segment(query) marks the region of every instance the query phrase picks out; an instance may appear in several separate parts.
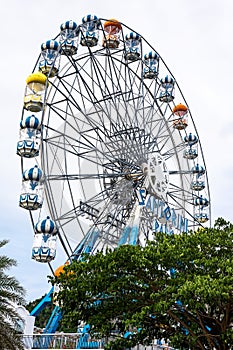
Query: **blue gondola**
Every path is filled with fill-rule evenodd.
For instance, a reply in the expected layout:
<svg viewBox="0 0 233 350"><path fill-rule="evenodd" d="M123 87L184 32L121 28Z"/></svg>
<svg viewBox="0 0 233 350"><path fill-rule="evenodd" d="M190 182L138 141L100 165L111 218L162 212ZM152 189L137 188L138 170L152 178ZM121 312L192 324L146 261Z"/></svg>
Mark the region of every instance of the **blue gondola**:
<svg viewBox="0 0 233 350"><path fill-rule="evenodd" d="M23 172L22 188L19 202L19 206L25 209L30 210L37 210L37 209L42 207L43 201L43 185L41 179L42 181L42 172L40 168L36 165L34 167L27 170Z"/></svg>
<svg viewBox="0 0 233 350"><path fill-rule="evenodd" d="M125 59L129 61L134 61L140 58L141 54L141 37L139 34L132 32L130 33L125 35Z"/></svg>
<svg viewBox="0 0 233 350"><path fill-rule="evenodd" d="M51 220L49 216L47 218L38 222L35 226L35 232L32 250L32 259L36 260L36 261L44 263L49 262L55 259L56 253L57 230L56 224L55 224L53 220Z"/></svg>
<svg viewBox="0 0 233 350"><path fill-rule="evenodd" d="M53 77L58 74L60 63L60 47L59 42L58 42L54 40L49 40L44 43L41 44L41 54L39 62L39 69L42 73L46 75L46 76Z"/></svg>
<svg viewBox="0 0 233 350"><path fill-rule="evenodd" d="M83 32L81 36L80 44L83 46L85 46L92 47L97 45L98 44L99 34L99 29L100 23L97 16L95 15L90 15L90 14L82 18L82 24Z"/></svg>
<svg viewBox="0 0 233 350"><path fill-rule="evenodd" d="M23 119L20 123L20 131L19 140L17 144L17 154L22 157L30 158L35 157L39 155L40 143L41 131L41 127L40 120L34 114Z"/></svg>
<svg viewBox="0 0 233 350"><path fill-rule="evenodd" d="M61 24L60 29L60 36L61 54L63 54L69 56L75 55L77 53L78 47L78 37L76 29L77 29L77 23L71 20L65 22Z"/></svg>
<svg viewBox="0 0 233 350"><path fill-rule="evenodd" d="M195 135L191 133L190 133L184 137L184 141L187 146L183 154L184 158L189 159L195 159L198 155L197 147L195 146L198 142L198 137Z"/></svg>
<svg viewBox="0 0 233 350"><path fill-rule="evenodd" d="M157 77L159 72L159 56L157 53L153 52L149 52L149 53L144 55L144 62L143 77L146 79L153 79Z"/></svg>
<svg viewBox="0 0 233 350"><path fill-rule="evenodd" d="M174 100L174 87L175 81L172 77L168 76L165 76L165 78L163 78L159 81L161 82L159 99L161 102L165 102L168 103Z"/></svg>

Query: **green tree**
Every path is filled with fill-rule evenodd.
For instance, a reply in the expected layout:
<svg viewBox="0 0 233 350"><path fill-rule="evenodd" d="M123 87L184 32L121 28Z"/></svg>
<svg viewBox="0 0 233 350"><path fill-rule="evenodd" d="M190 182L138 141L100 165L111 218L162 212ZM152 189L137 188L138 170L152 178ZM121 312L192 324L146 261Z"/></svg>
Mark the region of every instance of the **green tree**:
<svg viewBox="0 0 233 350"><path fill-rule="evenodd" d="M8 275L4 272L16 264L15 260L8 258L7 256L1 255L0 258L0 350L18 350L23 349L22 341L15 328L15 325L19 317L14 308L13 303L18 304L23 304L24 302L23 296L25 292L18 282L15 277ZM0 249L9 241L3 240L0 243Z"/></svg>
<svg viewBox="0 0 233 350"><path fill-rule="evenodd" d="M104 254L100 252L92 256L86 256L84 261L74 262L69 266L65 267L65 272L52 281L60 286L60 291L58 297L64 312L63 323L75 328L80 319L91 325L91 332L103 337L116 337L108 344L113 350L131 346L138 343L145 344L151 343L155 339L168 339L171 345L179 349L219 349L223 350L232 349L233 337L233 225L220 218L216 222L213 228L200 229L194 232L184 233L177 235L169 235L162 233L156 233L154 241L148 243L145 247L124 245ZM131 332L130 337L123 338L127 331Z"/></svg>

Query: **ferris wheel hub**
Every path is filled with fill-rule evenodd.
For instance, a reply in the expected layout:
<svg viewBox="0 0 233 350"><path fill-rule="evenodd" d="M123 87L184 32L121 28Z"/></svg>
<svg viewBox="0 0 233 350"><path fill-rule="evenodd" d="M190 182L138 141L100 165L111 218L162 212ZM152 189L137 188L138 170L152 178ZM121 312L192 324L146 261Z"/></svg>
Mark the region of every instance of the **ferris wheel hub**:
<svg viewBox="0 0 233 350"><path fill-rule="evenodd" d="M166 164L161 155L157 154L156 154L149 158L147 163L143 163L141 166L144 174L146 176L145 181L145 186L148 192L149 193L156 196L156 197L161 199L166 200L167 193L168 189L169 181L168 171L166 167Z"/></svg>

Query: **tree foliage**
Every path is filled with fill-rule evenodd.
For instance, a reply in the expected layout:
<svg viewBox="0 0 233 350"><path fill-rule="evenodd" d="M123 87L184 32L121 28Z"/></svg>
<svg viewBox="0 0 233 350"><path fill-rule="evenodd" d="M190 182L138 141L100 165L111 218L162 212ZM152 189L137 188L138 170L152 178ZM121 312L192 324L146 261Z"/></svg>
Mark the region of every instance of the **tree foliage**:
<svg viewBox="0 0 233 350"><path fill-rule="evenodd" d="M169 235L162 233L156 233L155 240L147 243L146 247L123 245L112 251L100 252L92 256L86 255L83 261L74 262L65 268L65 272L52 281L61 287L58 297L64 313L63 323L75 328L81 320L91 325L91 332L103 337L113 339L110 345L112 349L131 346L137 343L146 344L150 343L155 339L169 339L171 345L180 349L219 349L223 350L232 349L233 335L233 225L220 218L216 222L213 228L200 229L194 232L184 233L177 235ZM128 338L123 336L131 332Z"/></svg>
<svg viewBox="0 0 233 350"><path fill-rule="evenodd" d="M1 255L0 258L0 350L18 350L23 349L22 342L14 326L16 321L19 319L19 315L15 312L14 304L23 304L24 302L23 296L25 292L18 282L15 277L7 275L5 271L9 269L16 264L15 260L8 258L7 256ZM0 242L0 249L8 242L5 239Z"/></svg>

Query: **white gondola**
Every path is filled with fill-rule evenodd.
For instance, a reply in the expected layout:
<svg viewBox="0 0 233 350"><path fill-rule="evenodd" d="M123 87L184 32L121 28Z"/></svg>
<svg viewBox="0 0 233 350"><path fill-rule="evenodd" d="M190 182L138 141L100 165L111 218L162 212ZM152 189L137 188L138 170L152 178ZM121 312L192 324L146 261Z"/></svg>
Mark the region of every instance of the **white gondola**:
<svg viewBox="0 0 233 350"><path fill-rule="evenodd" d="M198 154L197 149L192 147L187 147L184 151L183 156L184 158L189 159L193 159L197 158Z"/></svg>
<svg viewBox="0 0 233 350"><path fill-rule="evenodd" d="M195 219L200 223L204 223L208 221L209 219L209 213L206 211L202 210L200 211L194 215Z"/></svg>
<svg viewBox="0 0 233 350"><path fill-rule="evenodd" d="M122 27L120 22L114 19L110 19L110 20L104 22L104 30L103 47L104 47L111 49L117 49L120 43L120 38L122 31Z"/></svg>
<svg viewBox="0 0 233 350"><path fill-rule="evenodd" d="M134 61L140 58L141 54L141 37L139 34L132 32L130 33L125 35L125 59L129 61Z"/></svg>
<svg viewBox="0 0 233 350"><path fill-rule="evenodd" d="M43 107L45 88L46 88L47 78L44 74L40 72L36 72L29 75L26 80L26 88L24 100L24 108L32 112L38 112L42 111Z"/></svg>
<svg viewBox="0 0 233 350"><path fill-rule="evenodd" d="M200 223L204 223L208 221L209 219L209 210L208 205L209 207L209 201L208 199L203 197L204 196L201 196L194 199L195 212L194 215L195 219Z"/></svg>
<svg viewBox="0 0 233 350"><path fill-rule="evenodd" d="M193 179L191 185L191 189L195 191L202 191L205 187L205 180L203 176L202 174L202 176L198 176L196 175Z"/></svg>
<svg viewBox="0 0 233 350"><path fill-rule="evenodd" d="M202 196L198 196L200 197L196 197L194 200L194 205L197 206L201 207L201 208L209 206L209 202L208 199Z"/></svg>
<svg viewBox="0 0 233 350"><path fill-rule="evenodd" d="M187 159L195 159L198 155L197 146L198 140L197 136L192 134L193 133L189 133L189 135L187 135L184 137L184 141L187 146L185 150L184 149L183 157Z"/></svg>
<svg viewBox="0 0 233 350"><path fill-rule="evenodd" d="M49 218L51 217L48 217L44 220L42 220L38 222L35 226L35 233L33 242L32 253L32 259L33 259L39 262L46 263L51 261L55 259L56 253L57 230L55 223Z"/></svg>
<svg viewBox="0 0 233 350"><path fill-rule="evenodd" d="M59 44L57 41L53 40L49 40L44 43L42 43L41 48L41 55L39 61L39 70L44 74L47 76L52 77L56 76L58 74L60 63L60 52Z"/></svg>
<svg viewBox="0 0 233 350"><path fill-rule="evenodd" d="M83 32L81 36L80 44L83 46L85 46L92 47L97 45L98 44L99 34L99 28L100 24L97 16L95 15L90 15L90 14L82 18L82 24Z"/></svg>
<svg viewBox="0 0 233 350"><path fill-rule="evenodd" d="M161 79L160 94L159 99L161 102L165 102L168 103L174 100L175 95L174 94L174 87L175 81L172 77L166 76L166 77Z"/></svg>
<svg viewBox="0 0 233 350"><path fill-rule="evenodd" d="M144 55L144 62L143 77L146 79L153 79L157 77L159 72L159 56L157 53L153 52L149 52L149 53Z"/></svg>
<svg viewBox="0 0 233 350"><path fill-rule="evenodd" d="M19 203L19 206L25 209L30 210L37 210L37 209L42 207L43 201L43 185L41 179L42 181L42 172L40 168L36 165L34 167L24 171L23 175L22 186Z"/></svg>
<svg viewBox="0 0 233 350"><path fill-rule="evenodd" d="M202 166L198 164L196 164L191 170L192 173L195 174L201 175L205 174L205 168Z"/></svg>
<svg viewBox="0 0 233 350"><path fill-rule="evenodd" d="M74 21L70 20L71 21L67 21L60 26L60 36L61 54L63 54L69 56L71 56L76 54L78 49L78 36L76 31L77 27L77 25Z"/></svg>
<svg viewBox="0 0 233 350"><path fill-rule="evenodd" d="M203 167L198 164L191 169L193 176L191 184L191 189L195 191L202 191L205 187L205 171L204 167Z"/></svg>
<svg viewBox="0 0 233 350"><path fill-rule="evenodd" d="M19 140L17 144L17 154L22 157L30 158L35 157L39 155L40 144L41 130L41 125L39 119L33 115L32 115L23 119L20 123L20 127Z"/></svg>

